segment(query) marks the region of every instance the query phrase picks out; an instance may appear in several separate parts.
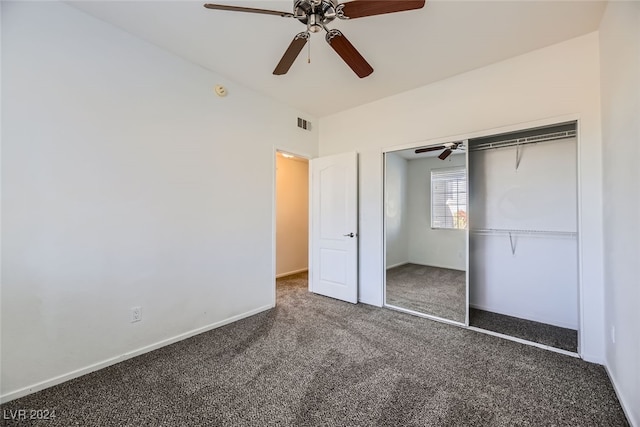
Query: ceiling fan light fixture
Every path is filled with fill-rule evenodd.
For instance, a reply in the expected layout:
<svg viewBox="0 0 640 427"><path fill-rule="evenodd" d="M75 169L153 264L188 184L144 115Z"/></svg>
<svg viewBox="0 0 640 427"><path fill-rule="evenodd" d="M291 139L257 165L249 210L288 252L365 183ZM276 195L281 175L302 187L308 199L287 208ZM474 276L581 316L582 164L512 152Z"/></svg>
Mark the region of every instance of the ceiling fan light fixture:
<svg viewBox="0 0 640 427"><path fill-rule="evenodd" d="M323 23L322 25L323 18L318 14L310 14L308 20L308 28L309 32L315 33L320 32L323 28Z"/></svg>
<svg viewBox="0 0 640 427"><path fill-rule="evenodd" d="M335 51L356 74L360 79L369 76L373 71L372 67L340 31L333 29L328 29L327 25L337 18L344 19L350 19L412 10L424 7L425 0L353 0L342 3L338 2L342 0L293 0L293 13L264 9L208 3L203 6L208 9L274 15L295 19L306 26L307 30L296 35L273 72L274 76L286 74L302 49L307 44L311 33L317 33L324 29L328 32L325 39Z"/></svg>

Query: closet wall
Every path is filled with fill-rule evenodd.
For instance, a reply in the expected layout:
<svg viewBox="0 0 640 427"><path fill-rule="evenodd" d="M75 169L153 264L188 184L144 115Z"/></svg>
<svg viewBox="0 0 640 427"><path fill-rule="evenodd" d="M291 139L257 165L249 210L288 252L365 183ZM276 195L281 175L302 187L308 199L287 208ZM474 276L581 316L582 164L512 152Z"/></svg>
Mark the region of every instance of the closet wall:
<svg viewBox="0 0 640 427"><path fill-rule="evenodd" d="M478 151L474 151L472 141L469 155L470 217L470 305L475 308L572 329L578 329L577 204L576 138L572 138Z"/></svg>

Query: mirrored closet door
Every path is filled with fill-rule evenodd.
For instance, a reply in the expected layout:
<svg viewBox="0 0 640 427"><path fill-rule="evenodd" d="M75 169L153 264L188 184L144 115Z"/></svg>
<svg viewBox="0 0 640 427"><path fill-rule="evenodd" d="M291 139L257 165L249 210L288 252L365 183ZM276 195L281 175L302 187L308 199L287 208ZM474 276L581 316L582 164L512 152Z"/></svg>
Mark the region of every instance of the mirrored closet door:
<svg viewBox="0 0 640 427"><path fill-rule="evenodd" d="M385 306L415 314L461 324L468 324L467 254L468 250L467 215L467 158L465 141L455 141L447 143L385 153L384 203L386 276L385 285Z"/></svg>

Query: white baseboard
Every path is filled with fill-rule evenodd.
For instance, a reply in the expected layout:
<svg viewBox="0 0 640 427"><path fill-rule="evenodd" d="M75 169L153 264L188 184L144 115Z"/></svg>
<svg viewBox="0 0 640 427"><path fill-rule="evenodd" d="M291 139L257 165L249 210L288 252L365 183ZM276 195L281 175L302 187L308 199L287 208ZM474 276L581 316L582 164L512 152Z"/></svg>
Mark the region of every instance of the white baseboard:
<svg viewBox="0 0 640 427"><path fill-rule="evenodd" d="M505 310L501 310L479 304L470 303L469 307L481 310L504 315L514 317L520 318L546 324L574 330L578 330L578 325L573 325L562 322L553 321L549 321L549 319L538 318L534 316L530 316L524 317L517 313L511 313Z"/></svg>
<svg viewBox="0 0 640 427"><path fill-rule="evenodd" d="M283 273L275 275L276 279L279 278L291 275L308 271L308 268L302 268L304 269L300 269Z"/></svg>
<svg viewBox="0 0 640 427"><path fill-rule="evenodd" d="M553 347L531 341L508 335L472 326L468 326L467 329L489 335L501 338L507 340L516 342L530 346L539 348L553 352L576 358L580 358L580 355L577 353Z"/></svg>
<svg viewBox="0 0 640 427"><path fill-rule="evenodd" d="M5 403L62 383L81 376L107 367L123 361L149 352L157 349L191 337L228 324L273 308L274 304L270 304L258 308L190 331L175 336L112 358L63 374L47 380L39 382L17 390L9 392L0 396L0 403Z"/></svg>
<svg viewBox="0 0 640 427"><path fill-rule="evenodd" d="M383 307L383 304L377 301L372 301L368 299L362 299L358 298L358 303L360 303L376 307L381 308Z"/></svg>
<svg viewBox="0 0 640 427"><path fill-rule="evenodd" d="M462 268L454 266L448 265L439 265L431 263L432 264L426 264L419 262L408 261L407 263L409 264L413 264L428 267L432 267L451 270L460 271L467 271L464 267Z"/></svg>
<svg viewBox="0 0 640 427"><path fill-rule="evenodd" d="M459 327L467 328L464 323L459 322L427 314L417 311L389 304L385 305L385 307L391 310L397 311L409 314L415 316L428 319L434 321L451 325Z"/></svg>
<svg viewBox="0 0 640 427"><path fill-rule="evenodd" d="M410 263L408 262L400 262L386 267L386 271L387 270L398 267L408 264Z"/></svg>
<svg viewBox="0 0 640 427"><path fill-rule="evenodd" d="M460 271L466 271L463 269L461 269L450 266L445 266L429 264L423 264L416 262L408 261L404 261L406 262L402 262L388 266L386 267L386 271L387 270L398 267L408 264L421 265L419 266L432 267L446 269Z"/></svg>
<svg viewBox="0 0 640 427"><path fill-rule="evenodd" d="M604 360L600 357L595 356L588 353L580 352L582 359L588 362L605 366Z"/></svg>
<svg viewBox="0 0 640 427"><path fill-rule="evenodd" d="M604 365L607 374L613 386L616 395L620 403L624 413L631 427L640 427L640 420L633 419L633 414L630 409L631 407L628 402L624 399L623 395L619 392L619 388L615 379L611 373L606 363Z"/></svg>

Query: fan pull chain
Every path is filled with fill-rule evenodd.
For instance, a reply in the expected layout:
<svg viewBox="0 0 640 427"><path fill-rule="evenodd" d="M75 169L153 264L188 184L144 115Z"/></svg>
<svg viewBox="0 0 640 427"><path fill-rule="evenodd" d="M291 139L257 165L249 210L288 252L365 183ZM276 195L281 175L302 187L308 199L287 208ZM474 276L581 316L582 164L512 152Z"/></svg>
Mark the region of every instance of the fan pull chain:
<svg viewBox="0 0 640 427"><path fill-rule="evenodd" d="M311 37L309 37L308 42L308 64L312 63L311 62L310 54L311 52L310 53L311 47Z"/></svg>

